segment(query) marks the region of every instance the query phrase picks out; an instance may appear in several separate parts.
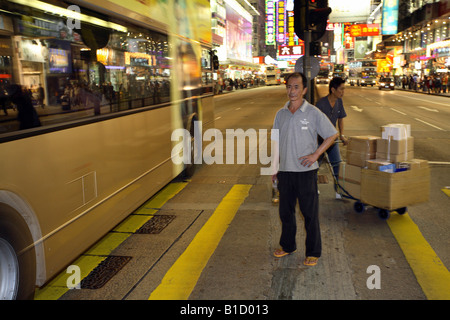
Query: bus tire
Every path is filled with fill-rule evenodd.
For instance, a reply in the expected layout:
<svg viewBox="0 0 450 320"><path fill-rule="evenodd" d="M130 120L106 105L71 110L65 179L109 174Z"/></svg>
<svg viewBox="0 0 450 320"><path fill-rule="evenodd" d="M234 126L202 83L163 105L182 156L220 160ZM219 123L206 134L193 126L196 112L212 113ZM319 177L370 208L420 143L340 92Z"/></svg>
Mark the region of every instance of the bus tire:
<svg viewBox="0 0 450 320"><path fill-rule="evenodd" d="M36 259L34 246L24 251L24 249L33 244L33 241L27 225L21 216L8 206L0 204L0 260L13 267L8 272L7 277L14 277L7 280L0 278L0 295L0 299L30 300L34 298L34 294L36 279Z"/></svg>

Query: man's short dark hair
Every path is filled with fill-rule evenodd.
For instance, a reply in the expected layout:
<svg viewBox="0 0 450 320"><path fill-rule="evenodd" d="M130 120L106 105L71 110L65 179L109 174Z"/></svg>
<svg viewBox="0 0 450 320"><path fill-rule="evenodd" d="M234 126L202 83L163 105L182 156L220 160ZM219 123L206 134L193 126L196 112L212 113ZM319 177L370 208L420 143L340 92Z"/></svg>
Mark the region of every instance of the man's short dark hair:
<svg viewBox="0 0 450 320"><path fill-rule="evenodd" d="M306 76L302 73L298 72L294 72L289 74L285 77L286 82L286 86L288 85L288 81L292 78L300 78L302 79L303 87L306 88L307 88L307 80Z"/></svg>
<svg viewBox="0 0 450 320"><path fill-rule="evenodd" d="M337 90L340 85L346 82L345 81L343 78L339 77L335 77L330 81L329 86L329 94L333 93L331 89L334 88Z"/></svg>

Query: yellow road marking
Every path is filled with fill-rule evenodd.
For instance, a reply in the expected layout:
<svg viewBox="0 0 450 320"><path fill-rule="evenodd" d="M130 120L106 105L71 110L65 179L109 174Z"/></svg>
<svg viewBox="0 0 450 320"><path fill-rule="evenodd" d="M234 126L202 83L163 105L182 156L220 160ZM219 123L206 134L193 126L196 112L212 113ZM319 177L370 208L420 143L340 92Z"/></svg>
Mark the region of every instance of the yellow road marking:
<svg viewBox="0 0 450 320"><path fill-rule="evenodd" d="M173 299L186 300L189 296L194 288L202 271L218 245L221 239L234 217L240 206L248 195L251 185L234 185L228 193L222 200L212 215L195 237L187 248L165 275L160 284L150 295L149 300L156 300Z"/></svg>
<svg viewBox="0 0 450 320"><path fill-rule="evenodd" d="M159 192L116 227L104 237L94 245L72 264L79 267L81 272L81 280L85 278L93 270L115 249L144 224L153 217L152 215L168 201L181 191L187 184L187 182L175 182L168 185ZM36 290L34 300L57 300L69 290L67 286L67 279L72 275L63 271L45 287Z"/></svg>
<svg viewBox="0 0 450 320"><path fill-rule="evenodd" d="M72 275L65 272L61 272L56 278L52 280L49 284L42 288L36 290L34 300L57 300L69 290L70 290L67 286L67 280ZM106 256L82 256L72 264L79 267L81 272L80 279L81 280L84 278L93 270L104 260L106 259Z"/></svg>
<svg viewBox="0 0 450 320"><path fill-rule="evenodd" d="M418 281L424 293L429 300L450 300L450 274L447 268L424 238L416 224L411 219L407 213L403 215L393 215L387 221L390 228L400 246Z"/></svg>
<svg viewBox="0 0 450 320"><path fill-rule="evenodd" d="M449 198L450 196L450 187L446 187L446 188L441 189Z"/></svg>

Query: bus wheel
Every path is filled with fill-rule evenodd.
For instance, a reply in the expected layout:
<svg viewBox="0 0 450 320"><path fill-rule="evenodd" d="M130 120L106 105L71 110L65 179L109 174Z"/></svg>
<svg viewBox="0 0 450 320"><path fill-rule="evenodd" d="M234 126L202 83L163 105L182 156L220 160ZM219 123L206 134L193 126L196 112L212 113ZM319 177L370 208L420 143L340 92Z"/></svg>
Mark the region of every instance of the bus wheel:
<svg viewBox="0 0 450 320"><path fill-rule="evenodd" d="M18 290L19 282L19 265L18 261L17 256L14 249L11 245L7 240L0 237L0 300L12 300L16 298Z"/></svg>
<svg viewBox="0 0 450 320"><path fill-rule="evenodd" d="M36 260L35 251L32 238L28 228L23 218L8 206L0 205L0 299L15 299L20 300L33 299L34 295L36 279Z"/></svg>

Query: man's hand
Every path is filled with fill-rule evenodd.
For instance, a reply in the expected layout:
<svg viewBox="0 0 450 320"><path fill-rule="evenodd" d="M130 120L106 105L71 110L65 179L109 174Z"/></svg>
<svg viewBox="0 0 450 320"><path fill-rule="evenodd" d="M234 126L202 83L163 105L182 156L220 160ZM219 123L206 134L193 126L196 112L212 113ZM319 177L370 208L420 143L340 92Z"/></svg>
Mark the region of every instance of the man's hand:
<svg viewBox="0 0 450 320"><path fill-rule="evenodd" d="M276 173L272 175L272 183L276 181L277 179L277 173Z"/></svg>
<svg viewBox="0 0 450 320"><path fill-rule="evenodd" d="M342 135L340 135L340 140L342 141L343 145L348 145L348 138L346 136Z"/></svg>
<svg viewBox="0 0 450 320"><path fill-rule="evenodd" d="M313 164L318 160L318 155L317 157L316 153L314 153L312 154L300 157L299 160L302 165L306 167L310 167Z"/></svg>

